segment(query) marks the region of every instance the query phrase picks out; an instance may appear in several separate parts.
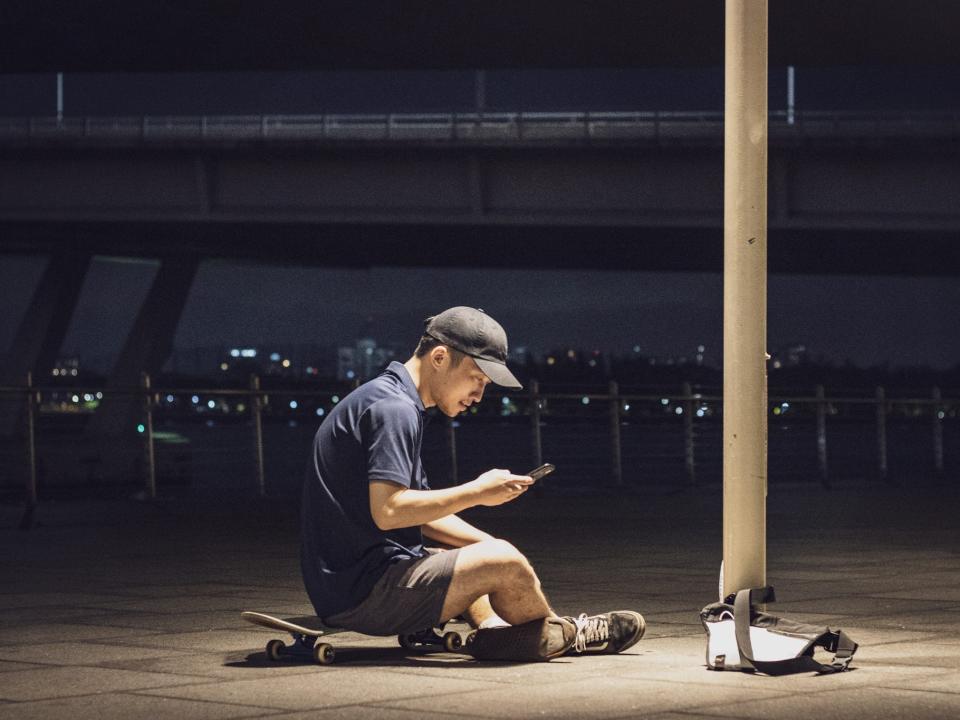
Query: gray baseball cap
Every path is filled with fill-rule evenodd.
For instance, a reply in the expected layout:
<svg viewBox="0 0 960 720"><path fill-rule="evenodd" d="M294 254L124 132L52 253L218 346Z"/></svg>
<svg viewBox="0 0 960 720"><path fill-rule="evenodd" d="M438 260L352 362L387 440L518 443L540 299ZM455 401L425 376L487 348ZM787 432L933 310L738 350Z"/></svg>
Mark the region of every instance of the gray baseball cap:
<svg viewBox="0 0 960 720"><path fill-rule="evenodd" d="M482 310L464 306L457 306L446 310L425 320L425 334L473 358L477 365L495 384L509 388L519 389L523 387L506 366L508 350L507 337L503 327Z"/></svg>

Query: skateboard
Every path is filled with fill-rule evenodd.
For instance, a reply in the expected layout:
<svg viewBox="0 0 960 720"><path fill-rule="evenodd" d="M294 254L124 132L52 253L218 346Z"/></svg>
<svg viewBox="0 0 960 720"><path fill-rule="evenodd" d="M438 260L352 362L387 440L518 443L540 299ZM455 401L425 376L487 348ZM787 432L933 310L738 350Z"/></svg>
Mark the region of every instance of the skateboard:
<svg viewBox="0 0 960 720"><path fill-rule="evenodd" d="M311 659L318 664L325 665L332 664L335 659L335 648L327 642L317 642L322 638L344 632L344 630L324 625L318 617L312 616L287 618L285 619L258 612L244 611L240 615L246 621L270 629L284 631L292 636L294 642L288 645L279 639L271 639L267 644L265 650L267 658L273 661L277 661L284 657ZM398 641L402 647L409 650L424 649L441 649L448 652L456 652L462 647L463 643L460 633L453 631L443 632L443 628L431 628L420 632L398 635Z"/></svg>

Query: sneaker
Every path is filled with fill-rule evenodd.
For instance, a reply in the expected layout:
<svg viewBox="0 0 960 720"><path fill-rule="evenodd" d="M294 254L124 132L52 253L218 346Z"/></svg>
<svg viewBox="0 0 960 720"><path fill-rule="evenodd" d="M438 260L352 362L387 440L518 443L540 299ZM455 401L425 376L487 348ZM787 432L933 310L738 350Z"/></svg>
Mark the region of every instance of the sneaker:
<svg viewBox="0 0 960 720"><path fill-rule="evenodd" d="M476 658L486 660L535 661L545 661L566 654L573 646L577 637L577 627L570 619L558 618L544 618L525 623L521 625L479 629L469 635L464 650Z"/></svg>
<svg viewBox="0 0 960 720"><path fill-rule="evenodd" d="M577 629L575 642L571 650L577 654L592 653L615 654L623 651L637 643L642 637L645 631L645 621L642 615L633 611L614 611L608 613L590 616L585 613L576 618L569 617L564 618L574 623Z"/></svg>

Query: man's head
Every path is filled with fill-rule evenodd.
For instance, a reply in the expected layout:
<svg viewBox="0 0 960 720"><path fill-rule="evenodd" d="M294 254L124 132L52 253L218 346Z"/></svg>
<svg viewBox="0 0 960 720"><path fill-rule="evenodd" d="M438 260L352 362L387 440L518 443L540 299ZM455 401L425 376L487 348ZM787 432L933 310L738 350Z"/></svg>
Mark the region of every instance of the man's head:
<svg viewBox="0 0 960 720"><path fill-rule="evenodd" d="M424 331L414 355L421 363L422 378L427 381L429 395L444 414L453 417L481 399L486 385L492 382L506 387L521 388L520 384L506 366L507 350L506 333L500 325L481 310L461 306L448 309L438 315L426 319Z"/></svg>

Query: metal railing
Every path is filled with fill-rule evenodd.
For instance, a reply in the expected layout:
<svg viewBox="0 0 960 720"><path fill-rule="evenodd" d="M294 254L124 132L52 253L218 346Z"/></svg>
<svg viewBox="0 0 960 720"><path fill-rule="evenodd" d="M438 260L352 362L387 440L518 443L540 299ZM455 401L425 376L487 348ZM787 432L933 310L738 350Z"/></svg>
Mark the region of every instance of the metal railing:
<svg viewBox="0 0 960 720"><path fill-rule="evenodd" d="M617 382L611 382L606 392L542 392L537 381L529 381L527 393L499 395L503 405L512 404L516 410L514 419L528 425L531 468L544 462L543 429L564 420L579 419L593 427L605 426L609 475L613 487L625 486L623 432L636 422L659 423L681 420L676 431L682 435L683 474L687 485L695 486L699 482L698 449L707 436L700 433L700 426L722 416L722 396L696 392L685 382L677 394L622 393ZM31 507L37 503L37 416L46 399L71 394L76 401L81 394L133 399L143 404L138 431L142 439L143 494L151 499L157 496L157 461L154 419L163 406L162 398L193 396L195 405L199 396L235 402L237 413L250 417L249 443L257 493L264 496L268 490L265 464L263 415L271 409L270 398L314 399L317 415L323 415L321 399L337 404L336 390L262 389L259 376L252 376L249 388L156 388L149 377L144 373L140 387L85 387L77 386L35 387L30 376L23 387L0 387L0 398L14 398L22 402L26 502ZM800 419L802 408L812 409L819 482L829 488L831 475L828 459L828 418L873 407L873 477L885 481L889 476L887 426L890 415L916 419L929 418L930 466L937 475L944 474L944 419L958 417L960 398L944 398L939 388L933 388L929 397L889 398L881 386L872 397L827 396L823 386L817 386L814 395L775 396L768 399L772 416L791 413ZM444 435L452 483L458 483L458 427L471 422L470 415L447 421ZM869 448L858 448L860 462L869 466ZM294 400L287 407L298 406Z"/></svg>
<svg viewBox="0 0 960 720"><path fill-rule="evenodd" d="M259 115L31 117L0 117L0 142L57 142L122 143L271 141L276 142L398 142L484 143L553 141L600 142L632 141L647 142L723 139L723 113L719 111L625 111L515 112L339 114L299 115L263 114ZM769 114L771 140L873 138L960 138L960 113L888 111L866 112L824 111L774 111Z"/></svg>

